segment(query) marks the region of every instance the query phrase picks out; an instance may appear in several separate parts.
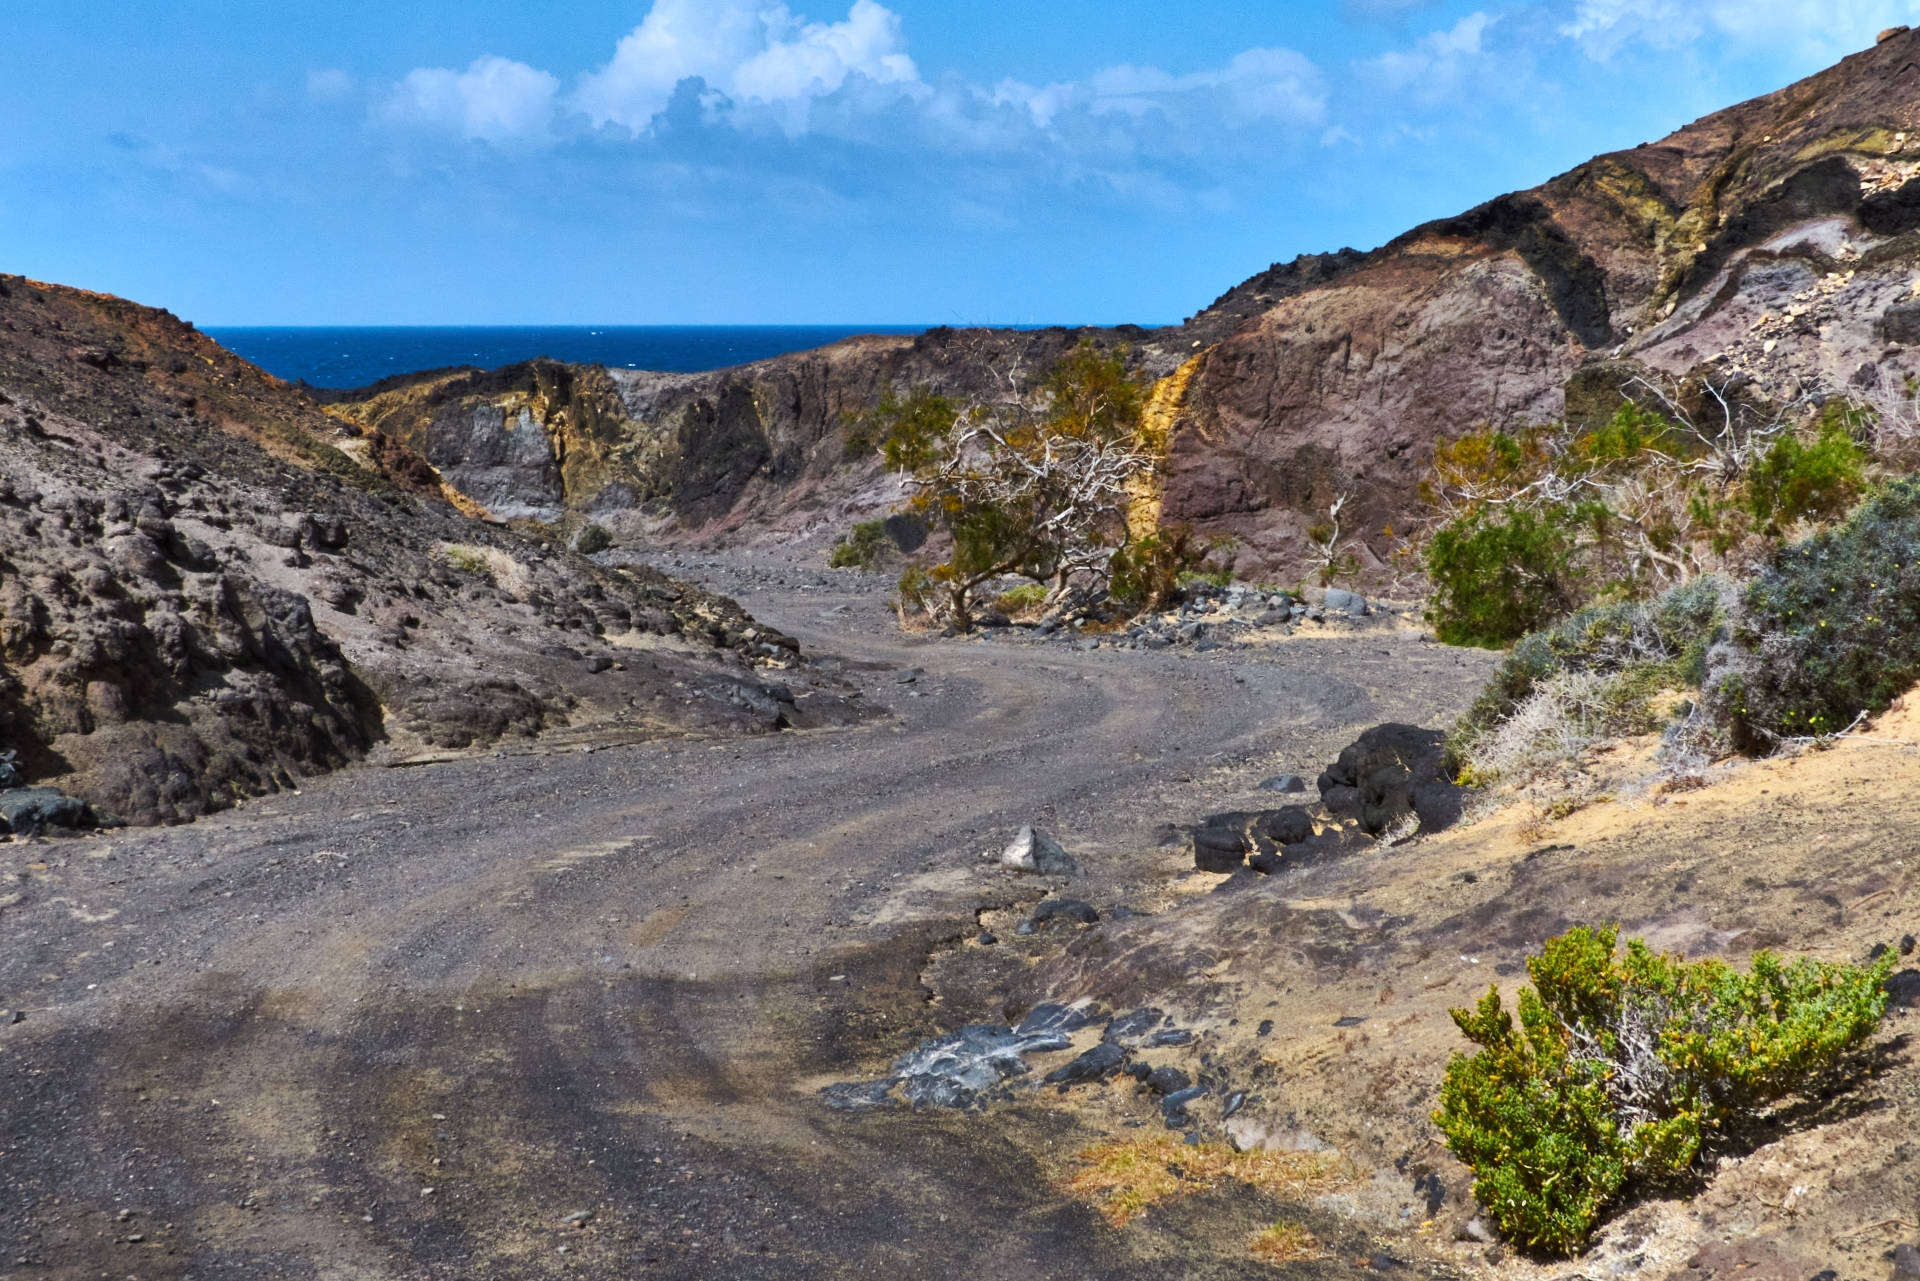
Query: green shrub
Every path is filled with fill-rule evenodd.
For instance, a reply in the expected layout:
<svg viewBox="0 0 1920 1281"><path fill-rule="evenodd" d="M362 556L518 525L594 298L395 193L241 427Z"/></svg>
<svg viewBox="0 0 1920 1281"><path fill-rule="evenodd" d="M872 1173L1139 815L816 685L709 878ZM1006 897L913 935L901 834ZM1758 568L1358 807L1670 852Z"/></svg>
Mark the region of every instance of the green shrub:
<svg viewBox="0 0 1920 1281"><path fill-rule="evenodd" d="M1857 498L1863 486L1867 453L1855 440L1845 406L1835 402L1822 417L1816 437L1809 443L1791 432L1777 439L1748 477L1747 498L1755 519L1774 530L1802 519L1833 519Z"/></svg>
<svg viewBox="0 0 1920 1281"><path fill-rule="evenodd" d="M1478 698L1456 726L1451 741L1456 758L1464 759L1481 736L1491 732L1548 679L1569 672L1625 677L1620 688L1651 693L1662 685L1696 687L1702 680L1707 650L1724 628L1726 580L1707 575L1669 590L1651 601L1625 601L1590 607L1521 639L1499 665Z"/></svg>
<svg viewBox="0 0 1920 1281"><path fill-rule="evenodd" d="M1135 611L1156 611L1164 609L1175 599L1185 577L1200 569L1219 543L1202 545L1196 541L1192 526L1183 524L1165 528L1134 540L1114 552L1110 561L1109 595L1115 602Z"/></svg>
<svg viewBox="0 0 1920 1281"><path fill-rule="evenodd" d="M856 524L850 534L835 545L830 554L829 566L835 568L850 568L873 569L877 567L889 543L884 520Z"/></svg>
<svg viewBox="0 0 1920 1281"><path fill-rule="evenodd" d="M1048 588L1037 583L1022 584L1000 593L995 599L995 607L1001 612L1011 616L1042 606L1049 596Z"/></svg>
<svg viewBox="0 0 1920 1281"><path fill-rule="evenodd" d="M1765 751L1781 738L1841 732L1862 712L1877 714L1920 679L1920 482L1900 478L1859 508L1844 524L1782 548L1743 593L1731 644L1717 648L1711 655L1703 702L1731 729L1736 745L1747 751Z"/></svg>
<svg viewBox="0 0 1920 1281"><path fill-rule="evenodd" d="M1605 519L1605 508L1592 503L1551 505L1535 510L1518 507L1478 509L1436 530L1425 552L1426 568L1435 590L1428 614L1442 643L1501 648L1569 612L1582 601L1582 573L1576 559L1580 529Z"/></svg>
<svg viewBox="0 0 1920 1281"><path fill-rule="evenodd" d="M1493 988L1474 1010L1452 1010L1456 1024L1481 1050L1450 1061L1435 1118L1452 1151L1475 1171L1474 1193L1504 1233L1523 1246L1558 1253L1575 1252L1628 1184L1674 1176L1694 1165L1704 1146L1788 1095L1802 1091L1873 1031L1885 1010L1893 951L1869 968L1804 959L1787 964L1762 951L1744 975L1713 959L1690 963L1631 940L1622 959L1615 952L1617 930L1580 927L1552 941L1527 965L1532 984L1518 993L1518 1026Z"/></svg>
<svg viewBox="0 0 1920 1281"><path fill-rule="evenodd" d="M574 549L582 555L592 555L605 550L613 545L613 537L604 527L596 523L589 523L580 530L574 539Z"/></svg>

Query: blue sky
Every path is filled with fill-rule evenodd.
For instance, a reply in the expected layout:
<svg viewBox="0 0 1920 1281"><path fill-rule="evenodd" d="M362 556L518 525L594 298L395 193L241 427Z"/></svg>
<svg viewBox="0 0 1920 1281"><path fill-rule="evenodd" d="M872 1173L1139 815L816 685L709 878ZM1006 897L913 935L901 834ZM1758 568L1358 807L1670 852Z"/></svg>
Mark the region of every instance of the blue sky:
<svg viewBox="0 0 1920 1281"><path fill-rule="evenodd" d="M204 324L1177 322L1271 261L1345 245L1364 247L1812 73L1920 12L1920 0L1197 0L1177 5L1130 0L579 0L570 4L365 0L279 5L213 0L0 0L0 269L135 297Z"/></svg>

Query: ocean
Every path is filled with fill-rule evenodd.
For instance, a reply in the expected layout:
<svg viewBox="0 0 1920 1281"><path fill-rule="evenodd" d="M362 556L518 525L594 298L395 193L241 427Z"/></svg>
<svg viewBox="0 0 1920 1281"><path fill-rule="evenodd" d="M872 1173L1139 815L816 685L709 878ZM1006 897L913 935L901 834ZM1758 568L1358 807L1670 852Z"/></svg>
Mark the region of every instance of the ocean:
<svg viewBox="0 0 1920 1281"><path fill-rule="evenodd" d="M204 331L227 348L283 379L334 389L363 387L388 376L461 365L491 368L546 356L566 362L676 372L712 370L819 347L853 335L872 333L916 334L931 326L848 326L444 327L207 327Z"/></svg>

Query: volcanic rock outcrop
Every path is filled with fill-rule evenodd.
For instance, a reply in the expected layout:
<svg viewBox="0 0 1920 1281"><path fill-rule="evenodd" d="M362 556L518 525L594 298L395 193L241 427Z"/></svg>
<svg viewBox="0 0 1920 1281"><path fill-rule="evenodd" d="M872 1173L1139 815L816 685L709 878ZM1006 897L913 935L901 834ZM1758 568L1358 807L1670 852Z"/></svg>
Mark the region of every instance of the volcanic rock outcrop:
<svg viewBox="0 0 1920 1281"><path fill-rule="evenodd" d="M1874 403L1917 437L1920 423L1904 393L1920 331L1914 272L1920 250L1920 34L1897 30L1876 46L1794 86L1705 118L1660 141L1598 157L1540 186L1418 228L1374 251L1308 255L1257 274L1178 327L1035 332L933 330L917 338L870 337L718 373L682 375L570 369L544 362L489 374L454 370L350 395L339 410L422 452L458 487L501 514L634 513L658 537L762 537L869 517L899 496L872 462L848 464L847 424L885 395L921 384L967 400L1040 373L1073 341L1123 344L1158 385L1153 412L1172 439L1160 518L1235 539L1243 576L1285 576L1306 554L1305 533L1342 494L1360 558L1379 570L1419 509L1416 490L1437 441L1480 425L1540 423L1574 411L1609 413L1635 375L1728 386L1781 404L1840 395Z"/></svg>
<svg viewBox="0 0 1920 1281"><path fill-rule="evenodd" d="M594 726L636 737L692 731L749 732L800 722L792 688L811 680L793 641L752 621L734 603L646 570L614 570L461 513L426 460L389 435L351 430L295 390L242 361L171 315L100 295L0 275L0 751L13 751L25 780L59 786L123 821L178 821L375 752L397 759ZM831 721L840 705L831 687L803 715ZM762 683L777 665L783 699Z"/></svg>

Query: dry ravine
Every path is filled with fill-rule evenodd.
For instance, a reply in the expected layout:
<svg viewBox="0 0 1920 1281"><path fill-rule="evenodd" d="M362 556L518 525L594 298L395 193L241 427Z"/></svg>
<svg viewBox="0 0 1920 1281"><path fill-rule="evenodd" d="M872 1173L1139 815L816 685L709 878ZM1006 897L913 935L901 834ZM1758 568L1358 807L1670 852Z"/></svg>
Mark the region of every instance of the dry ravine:
<svg viewBox="0 0 1920 1281"><path fill-rule="evenodd" d="M835 652L877 714L849 729L481 757L416 768L354 768L191 825L0 845L0 1080L0 1277L94 1277L985 1276L1261 1276L1244 1247L1247 1226L1273 1210L1259 1193L1224 1185L1150 1232L1119 1232L1054 1187L1066 1160L1106 1125L1028 1093L988 1117L915 1110L852 1117L823 1105L820 1086L871 1071L924 1038L1006 1010L1009 973L941 978L977 940L980 914L1029 909L1047 886L980 860L1031 821L1071 842L1087 896L1104 912L1169 880L1165 824L1186 822L1284 766L1308 774L1363 727L1387 719L1440 722L1473 690L1487 665L1387 624L1256 651L1137 653L901 639L874 584L858 576L785 566L734 585L755 611L817 651Z"/></svg>

